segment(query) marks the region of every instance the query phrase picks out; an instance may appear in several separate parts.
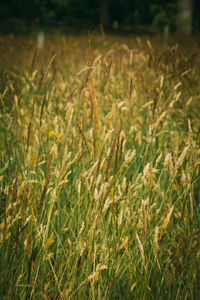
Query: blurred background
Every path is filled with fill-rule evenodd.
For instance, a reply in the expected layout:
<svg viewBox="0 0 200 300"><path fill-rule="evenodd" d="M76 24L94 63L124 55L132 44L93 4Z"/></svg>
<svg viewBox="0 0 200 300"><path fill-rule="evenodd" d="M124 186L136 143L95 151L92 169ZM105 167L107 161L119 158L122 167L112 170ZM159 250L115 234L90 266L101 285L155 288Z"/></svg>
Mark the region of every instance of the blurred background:
<svg viewBox="0 0 200 300"><path fill-rule="evenodd" d="M61 30L80 33L90 27L100 26L100 30L108 30L117 32L124 31L138 32L144 30L162 32L167 29L171 32L179 32L187 34L199 32L200 26L200 0L30 0L0 0L0 29L1 33L25 33L36 30L39 28L48 29L56 28Z"/></svg>

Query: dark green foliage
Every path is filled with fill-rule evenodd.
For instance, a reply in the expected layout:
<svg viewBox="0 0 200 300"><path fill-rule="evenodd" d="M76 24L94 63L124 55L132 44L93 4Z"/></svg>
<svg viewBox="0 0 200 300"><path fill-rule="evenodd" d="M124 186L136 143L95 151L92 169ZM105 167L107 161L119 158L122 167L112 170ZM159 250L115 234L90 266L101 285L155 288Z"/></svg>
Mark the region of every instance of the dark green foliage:
<svg viewBox="0 0 200 300"><path fill-rule="evenodd" d="M10 1L2 0L0 6L0 23L1 31L7 32L9 31L22 33L39 25L41 26L58 25L72 25L74 26L80 24L86 27L93 26L97 26L107 20L107 25L111 27L114 21L117 21L120 26L128 26L137 27L142 25L151 26L162 29L164 25L169 25L171 29L175 29L176 25L178 0L107 0L104 5L104 0L41 0L43 1L37 0L14 0ZM199 20L199 1L195 0L193 3L193 26L194 30L198 29L200 25Z"/></svg>

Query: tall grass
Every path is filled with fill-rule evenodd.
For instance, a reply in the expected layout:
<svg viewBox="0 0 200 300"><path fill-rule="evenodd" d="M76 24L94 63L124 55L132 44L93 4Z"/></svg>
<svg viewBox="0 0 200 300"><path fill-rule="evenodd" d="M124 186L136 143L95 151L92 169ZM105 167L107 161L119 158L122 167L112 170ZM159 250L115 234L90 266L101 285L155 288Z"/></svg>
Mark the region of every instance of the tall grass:
<svg viewBox="0 0 200 300"><path fill-rule="evenodd" d="M58 42L57 52L35 53L33 61L21 69L8 67L2 71L0 125L1 129L0 180L1 205L0 214L1 242L0 255L1 259L0 294L2 299L197 299L200 292L199 209L200 173L199 169L200 159L199 137L200 133L200 90L198 86L200 77L198 61L192 55L184 54L176 45L163 50L152 42L140 39L124 44L102 41L87 48L87 41L74 37L69 44L63 36Z"/></svg>

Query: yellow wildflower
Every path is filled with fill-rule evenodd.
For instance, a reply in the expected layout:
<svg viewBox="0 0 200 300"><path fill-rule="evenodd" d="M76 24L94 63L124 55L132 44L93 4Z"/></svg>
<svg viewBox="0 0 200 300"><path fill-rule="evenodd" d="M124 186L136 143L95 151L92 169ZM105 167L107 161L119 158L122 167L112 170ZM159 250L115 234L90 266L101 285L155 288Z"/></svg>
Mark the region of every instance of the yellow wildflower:
<svg viewBox="0 0 200 300"><path fill-rule="evenodd" d="M49 131L48 136L49 134L49 138L55 137L56 136L56 132L54 131Z"/></svg>

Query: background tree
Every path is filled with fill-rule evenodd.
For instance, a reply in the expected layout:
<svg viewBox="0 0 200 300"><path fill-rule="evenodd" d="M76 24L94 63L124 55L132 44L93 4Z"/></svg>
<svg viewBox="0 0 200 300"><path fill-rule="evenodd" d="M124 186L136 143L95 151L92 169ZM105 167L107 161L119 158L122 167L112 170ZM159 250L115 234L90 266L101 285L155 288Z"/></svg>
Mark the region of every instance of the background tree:
<svg viewBox="0 0 200 300"><path fill-rule="evenodd" d="M178 32L182 33L187 34L187 35L191 33L192 25L192 20L193 4L193 0L178 0L178 9L177 26Z"/></svg>
<svg viewBox="0 0 200 300"><path fill-rule="evenodd" d="M17 0L0 0L0 30L3 30L2 23L8 24L12 19L14 23L19 22L23 23L27 29L31 29L36 20L42 25L72 25L78 28L87 27L94 25L99 25L101 22L106 28L112 25L113 21L118 21L120 27L128 26L132 26L133 30L138 26L149 26L161 29L166 25L175 30L176 26L178 31L184 33L189 34L193 28L197 31L200 27L200 0L83 0Z"/></svg>
<svg viewBox="0 0 200 300"><path fill-rule="evenodd" d="M152 18L152 23L153 27L159 29L159 30L163 30L164 27L167 26L172 30L175 30L176 24L176 17L177 7L177 3L173 1L153 1L153 2L150 6L150 10Z"/></svg>
<svg viewBox="0 0 200 300"><path fill-rule="evenodd" d="M111 20L110 15L110 1L108 0L100 0L100 23L106 27L110 25Z"/></svg>

